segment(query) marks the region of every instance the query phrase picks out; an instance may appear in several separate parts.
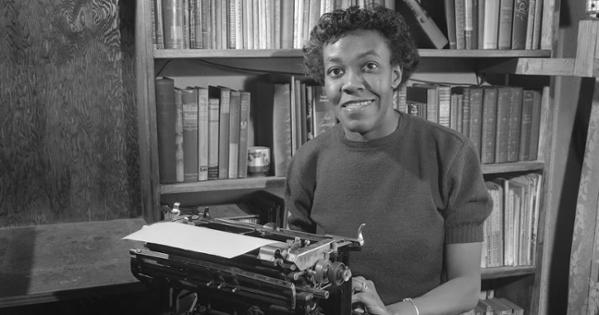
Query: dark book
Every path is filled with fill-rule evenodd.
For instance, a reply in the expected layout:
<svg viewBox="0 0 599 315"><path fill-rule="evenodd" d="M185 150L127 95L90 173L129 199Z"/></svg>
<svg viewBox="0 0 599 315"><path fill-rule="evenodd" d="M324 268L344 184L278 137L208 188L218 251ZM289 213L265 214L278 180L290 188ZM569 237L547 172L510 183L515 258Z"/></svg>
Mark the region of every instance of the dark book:
<svg viewBox="0 0 599 315"><path fill-rule="evenodd" d="M198 180L203 181L208 179L208 167L209 151L208 147L209 137L209 102L208 91L206 87L196 87L195 89L197 94L198 110L198 176Z"/></svg>
<svg viewBox="0 0 599 315"><path fill-rule="evenodd" d="M201 23L201 41L203 49L208 49L213 48L212 43L212 39L211 34L213 33L212 29L213 17L212 13L211 0L201 0L201 12L202 16Z"/></svg>
<svg viewBox="0 0 599 315"><path fill-rule="evenodd" d="M219 179L224 179L228 178L229 148L229 133L230 111L230 89L224 87L214 86L209 86L209 97L219 99L220 112L219 117L219 158L218 162L219 168Z"/></svg>
<svg viewBox="0 0 599 315"><path fill-rule="evenodd" d="M154 46L157 49L164 49L163 21L162 8L162 0L152 0L152 19Z"/></svg>
<svg viewBox="0 0 599 315"><path fill-rule="evenodd" d="M499 20L498 31L498 49L511 49L512 35L513 16L514 8L514 0L500 0Z"/></svg>
<svg viewBox="0 0 599 315"><path fill-rule="evenodd" d="M483 91L482 124L482 128L481 132L482 136L481 143L481 163L495 163L495 152L497 124L497 88L493 87L485 87Z"/></svg>
<svg viewBox="0 0 599 315"><path fill-rule="evenodd" d="M184 36L183 32L184 26L184 0L162 0L163 33L164 39L164 48L169 49L184 49Z"/></svg>
<svg viewBox="0 0 599 315"><path fill-rule="evenodd" d="M469 127L469 131L468 136L473 144L474 148L480 158L481 154L482 128L483 90L481 87L469 87L469 96L470 100L469 102L470 108Z"/></svg>
<svg viewBox="0 0 599 315"><path fill-rule="evenodd" d="M530 142L532 130L532 124L533 94L531 90L523 90L522 103L521 125L520 130L520 140L519 155L518 160L522 161L526 161L530 159Z"/></svg>
<svg viewBox="0 0 599 315"><path fill-rule="evenodd" d="M526 45L526 38L528 18L529 4L529 0L514 0L514 2L512 28L511 49L525 49Z"/></svg>
<svg viewBox="0 0 599 315"><path fill-rule="evenodd" d="M509 110L509 118L508 141L508 155L507 157L509 162L513 162L518 161L519 156L520 140L520 133L522 114L522 99L523 89L520 87L511 87L511 96Z"/></svg>
<svg viewBox="0 0 599 315"><path fill-rule="evenodd" d="M497 104L497 127L496 136L495 159L495 163L502 163L508 161L507 153L508 151L508 141L509 119L511 95L511 89L508 87L498 87Z"/></svg>
<svg viewBox="0 0 599 315"><path fill-rule="evenodd" d="M160 183L173 183L177 181L176 172L176 133L177 109L175 104L174 81L172 78L160 77L155 79L156 114L157 128L158 156Z"/></svg>
<svg viewBox="0 0 599 315"><path fill-rule="evenodd" d="M419 48L435 48L440 49L445 47L448 43L447 38L440 29L435 21L430 16L428 12L422 7L418 1L414 0L405 0L396 2L396 10L402 14L408 25L416 43Z"/></svg>
<svg viewBox="0 0 599 315"><path fill-rule="evenodd" d="M229 159L228 166L228 178L238 178L239 156L240 126L241 97L240 91L236 90L230 90L230 101L229 108L230 112L229 119L230 117L229 126L229 152L228 159Z"/></svg>
<svg viewBox="0 0 599 315"><path fill-rule="evenodd" d="M530 138L529 159L532 160L537 160L538 156L539 138L540 131L541 109L541 98L542 100L541 92L533 90L531 91L533 98L532 108L531 123L531 134Z"/></svg>
<svg viewBox="0 0 599 315"><path fill-rule="evenodd" d="M251 104L251 93L246 91L240 91L240 111L239 134L238 175L239 178L243 178L247 177L248 148L249 135L249 131Z"/></svg>
<svg viewBox="0 0 599 315"><path fill-rule="evenodd" d="M184 164L184 182L198 182L198 167L199 163L198 150L198 114L197 91L191 87L183 90L182 89L183 112L183 142Z"/></svg>
<svg viewBox="0 0 599 315"><path fill-rule="evenodd" d="M427 110L428 88L425 86L419 86L416 85L412 86L408 86L406 92L406 102L408 109L408 114L420 117L426 119Z"/></svg>
<svg viewBox="0 0 599 315"><path fill-rule="evenodd" d="M175 105L177 110L176 125L176 152L175 150L176 164L175 166L176 170L176 182L184 182L184 169L183 128L183 110L182 91L179 89L175 89Z"/></svg>
<svg viewBox="0 0 599 315"><path fill-rule="evenodd" d="M457 49L456 36L456 27L455 4L455 0L444 0L444 10L446 22L447 31L447 35L449 47L449 49Z"/></svg>

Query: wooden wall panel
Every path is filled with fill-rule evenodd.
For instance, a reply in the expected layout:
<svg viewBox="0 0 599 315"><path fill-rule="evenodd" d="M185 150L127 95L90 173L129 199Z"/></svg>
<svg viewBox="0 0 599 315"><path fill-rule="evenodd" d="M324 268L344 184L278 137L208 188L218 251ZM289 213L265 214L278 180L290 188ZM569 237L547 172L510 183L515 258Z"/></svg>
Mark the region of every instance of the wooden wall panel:
<svg viewBox="0 0 599 315"><path fill-rule="evenodd" d="M49 223L53 222L103 220L140 215L136 130L133 58L133 4L128 1L109 0L83 1L27 1L3 1L0 17L0 157L0 226Z"/></svg>

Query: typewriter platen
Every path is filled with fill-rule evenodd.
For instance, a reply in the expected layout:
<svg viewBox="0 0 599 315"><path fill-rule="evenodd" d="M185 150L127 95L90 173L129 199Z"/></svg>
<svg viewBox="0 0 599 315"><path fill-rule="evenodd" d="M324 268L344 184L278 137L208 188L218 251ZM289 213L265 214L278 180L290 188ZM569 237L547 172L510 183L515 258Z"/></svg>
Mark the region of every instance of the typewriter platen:
<svg viewBox="0 0 599 315"><path fill-rule="evenodd" d="M347 263L349 251L360 249L363 243L359 226L357 238L347 238L331 235L318 235L280 228L226 219L210 218L209 213L181 215L175 208L173 221L216 230L278 241L233 258L227 258L146 242L145 247L131 249L131 270L135 277L148 284L169 288L177 297L185 296L188 302L170 304L174 313L200 314L330 314L351 314L351 272Z"/></svg>

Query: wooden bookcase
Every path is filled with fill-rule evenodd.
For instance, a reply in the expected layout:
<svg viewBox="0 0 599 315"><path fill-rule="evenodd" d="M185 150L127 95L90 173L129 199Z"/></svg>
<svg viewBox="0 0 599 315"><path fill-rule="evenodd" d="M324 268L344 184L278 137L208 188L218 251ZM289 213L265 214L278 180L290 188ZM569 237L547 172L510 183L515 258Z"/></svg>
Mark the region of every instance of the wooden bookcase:
<svg viewBox="0 0 599 315"><path fill-rule="evenodd" d="M136 57L138 118L141 184L144 219L149 223L160 219L160 201L191 197L195 200L222 201L233 200L251 191L265 189L277 190L281 188L285 179L281 177L273 177L219 180L201 182L163 185L159 184L154 80L158 66L164 66L166 62L182 62L198 60L239 63L247 66L260 65L260 69L266 69L273 64L285 64L301 72L301 50L215 50L191 49L179 50L167 49L155 50L152 44L151 1L138 0L136 11ZM421 49L420 54L426 69L449 60L471 71L508 75L530 75L531 80L544 80L550 84L550 89L554 88L553 76L577 76L575 59L554 58L556 45L554 40L558 25L559 0L544 0L544 6L548 8L543 18L551 20L549 34L541 41L547 49L535 50L449 50ZM544 183L536 251L536 265L530 266L488 268L483 270L483 288L494 289L497 296L506 297L526 309L525 314L538 314L539 301L544 293L541 287L541 271L547 264L542 258L547 187ZM543 173L545 184L552 179L549 170L552 147L553 118L559 105L553 99L553 93L549 93L543 104L538 160L523 162L483 165L484 176L506 173L523 173L532 172Z"/></svg>

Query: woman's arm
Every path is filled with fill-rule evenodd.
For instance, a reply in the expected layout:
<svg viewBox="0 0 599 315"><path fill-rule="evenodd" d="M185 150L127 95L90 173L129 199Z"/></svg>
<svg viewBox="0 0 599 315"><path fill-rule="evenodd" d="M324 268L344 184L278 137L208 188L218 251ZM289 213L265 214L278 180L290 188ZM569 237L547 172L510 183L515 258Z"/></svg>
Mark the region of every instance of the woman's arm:
<svg viewBox="0 0 599 315"><path fill-rule="evenodd" d="M356 293L352 298L353 303L360 302L364 304L368 312L372 314L391 314L404 315L416 314L425 315L448 314L459 314L475 307L478 301L480 289L480 275L481 243L475 243L446 244L446 262L448 281L419 297L412 297L414 303L407 301L397 303L384 307L373 282L360 277L354 278L352 287Z"/></svg>

